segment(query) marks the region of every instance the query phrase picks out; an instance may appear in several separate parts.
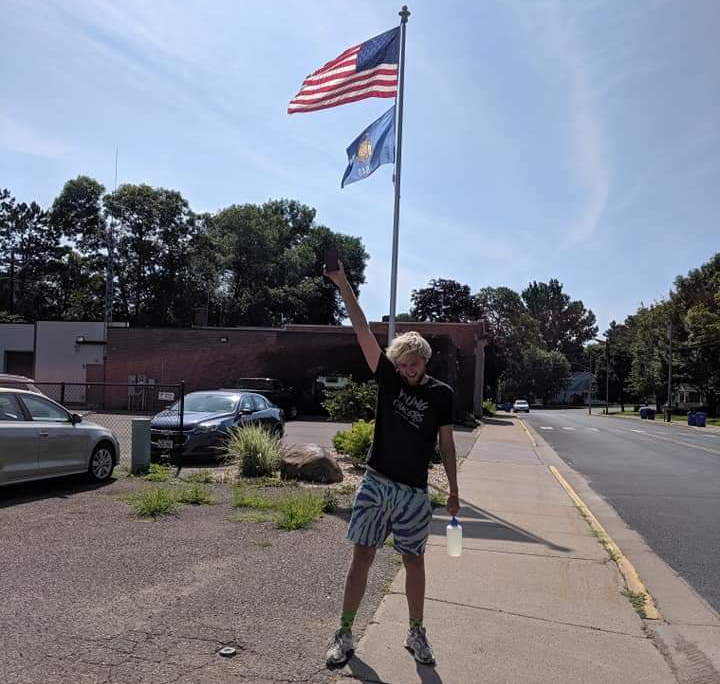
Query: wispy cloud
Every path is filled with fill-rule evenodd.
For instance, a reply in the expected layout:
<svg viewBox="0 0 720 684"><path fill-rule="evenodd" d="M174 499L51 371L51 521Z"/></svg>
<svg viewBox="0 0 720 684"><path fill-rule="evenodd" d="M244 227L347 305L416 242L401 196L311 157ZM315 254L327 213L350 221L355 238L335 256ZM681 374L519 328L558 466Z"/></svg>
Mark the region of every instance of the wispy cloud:
<svg viewBox="0 0 720 684"><path fill-rule="evenodd" d="M572 136L573 162L580 182L589 197L581 214L568 228L563 246L570 247L590 240L597 230L608 203L610 184L610 174L607 162L602 123L594 105L594 92L591 86L587 58L580 46L574 21L565 10L568 5L561 6L556 0L542 5L547 38L567 72L570 89L569 99Z"/></svg>
<svg viewBox="0 0 720 684"><path fill-rule="evenodd" d="M57 158L67 152L68 148L64 143L43 133L0 114L0 148L14 152L49 158Z"/></svg>

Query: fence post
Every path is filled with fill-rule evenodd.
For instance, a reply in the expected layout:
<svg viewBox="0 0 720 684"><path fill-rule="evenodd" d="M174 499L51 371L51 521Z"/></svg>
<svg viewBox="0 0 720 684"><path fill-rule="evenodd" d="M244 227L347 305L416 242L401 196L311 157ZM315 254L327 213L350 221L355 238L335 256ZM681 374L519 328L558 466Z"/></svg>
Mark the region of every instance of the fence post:
<svg viewBox="0 0 720 684"><path fill-rule="evenodd" d="M63 405L65 404L65 382L61 382L60 395L60 404Z"/></svg>
<svg viewBox="0 0 720 684"><path fill-rule="evenodd" d="M179 445L177 459L177 467L175 477L178 477L182 468L183 446L184 438L183 434L184 420L184 405L185 385L185 381L181 380L180 386L179 417L178 421L179 435Z"/></svg>

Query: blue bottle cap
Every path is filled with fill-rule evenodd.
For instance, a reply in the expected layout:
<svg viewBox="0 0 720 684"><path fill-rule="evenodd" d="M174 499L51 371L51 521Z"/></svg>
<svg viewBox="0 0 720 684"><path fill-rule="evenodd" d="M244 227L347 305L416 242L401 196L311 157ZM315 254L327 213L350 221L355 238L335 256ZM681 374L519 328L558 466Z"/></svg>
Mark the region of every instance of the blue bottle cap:
<svg viewBox="0 0 720 684"><path fill-rule="evenodd" d="M453 516L451 520L451 526L455 527L459 526L459 523L455 516Z"/></svg>

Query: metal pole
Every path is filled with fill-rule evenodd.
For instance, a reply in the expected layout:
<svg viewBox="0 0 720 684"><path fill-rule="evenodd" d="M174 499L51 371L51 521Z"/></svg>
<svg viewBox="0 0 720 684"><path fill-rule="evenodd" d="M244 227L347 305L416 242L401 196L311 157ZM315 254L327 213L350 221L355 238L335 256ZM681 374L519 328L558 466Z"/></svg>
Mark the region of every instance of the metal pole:
<svg viewBox="0 0 720 684"><path fill-rule="evenodd" d="M10 304L9 311L10 315L14 315L15 289L15 266L14 249L10 249L10 275L9 273L10 280Z"/></svg>
<svg viewBox="0 0 720 684"><path fill-rule="evenodd" d="M671 423L672 407L672 325L671 322L668 326L667 336L669 343L668 368L668 386L667 409L667 421Z"/></svg>
<svg viewBox="0 0 720 684"><path fill-rule="evenodd" d="M606 358L606 415L609 415L609 339L606 338L605 344Z"/></svg>
<svg viewBox="0 0 720 684"><path fill-rule="evenodd" d="M400 30L399 80L396 107L396 139L394 185L395 186L392 255L390 305L388 321L388 344L390 344L395 335L395 323L398 257L400 197L401 177L402 144L403 104L405 48L406 25L410 12L405 4L399 13L401 18Z"/></svg>
<svg viewBox="0 0 720 684"><path fill-rule="evenodd" d="M588 394L588 414L591 415L591 406L592 384L593 379L592 376L592 359L590 356L589 361L589 371Z"/></svg>

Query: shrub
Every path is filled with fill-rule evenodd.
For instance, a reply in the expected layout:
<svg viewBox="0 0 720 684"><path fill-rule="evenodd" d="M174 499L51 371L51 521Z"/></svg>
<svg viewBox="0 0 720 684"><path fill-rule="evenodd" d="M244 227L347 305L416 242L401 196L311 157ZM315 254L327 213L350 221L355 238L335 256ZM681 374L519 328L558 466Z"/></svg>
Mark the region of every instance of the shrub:
<svg viewBox="0 0 720 684"><path fill-rule="evenodd" d="M377 388L375 383L357 383L351 382L343 387L331 393L326 394L327 398L322 403L323 408L327 411L331 418L336 421L354 421L362 419L369 420L374 418L377 399Z"/></svg>
<svg viewBox="0 0 720 684"><path fill-rule="evenodd" d="M206 488L199 483L195 482L188 487L182 489L178 492L177 497L178 501L186 504L201 505L212 504L213 501Z"/></svg>
<svg viewBox="0 0 720 684"><path fill-rule="evenodd" d="M277 509L279 514L276 522L277 528L288 530L294 530L308 527L311 523L319 518L323 511L324 505L324 496L315 493L309 492L307 493L290 496L278 502Z"/></svg>
<svg viewBox="0 0 720 684"><path fill-rule="evenodd" d="M333 437L333 446L338 452L349 456L356 467L360 467L364 466L367 460L367 456L372 442L374 427L374 421L357 420L348 430L340 431Z"/></svg>
<svg viewBox="0 0 720 684"><path fill-rule="evenodd" d="M154 482L164 482L169 479L171 472L171 467L164 463L150 463L146 472L142 477L146 480Z"/></svg>
<svg viewBox="0 0 720 684"><path fill-rule="evenodd" d="M271 499L254 493L249 493L240 488L235 488L233 492L233 507L240 508L249 508L261 510L270 510L275 506L275 502Z"/></svg>
<svg viewBox="0 0 720 684"><path fill-rule="evenodd" d="M202 469L182 477L184 481L192 483L209 484L214 482L215 480L212 472L207 469Z"/></svg>
<svg viewBox="0 0 720 684"><path fill-rule="evenodd" d="M128 498L130 504L139 516L155 518L173 513L177 506L177 497L175 493L167 489L154 488L149 490L140 491Z"/></svg>
<svg viewBox="0 0 720 684"><path fill-rule="evenodd" d="M332 514L336 512L338 508L339 504L338 497L334 492L330 491L325 491L323 495L323 512Z"/></svg>
<svg viewBox="0 0 720 684"><path fill-rule="evenodd" d="M488 400L483 401L482 405L482 409L483 415L488 416L494 416L496 413L496 406L494 402L488 399Z"/></svg>
<svg viewBox="0 0 720 684"><path fill-rule="evenodd" d="M226 444L228 456L228 460L237 466L240 474L246 477L272 476L279 468L282 453L282 449L279 438L273 435L263 427L251 425L250 426L236 427L230 429L230 433Z"/></svg>

